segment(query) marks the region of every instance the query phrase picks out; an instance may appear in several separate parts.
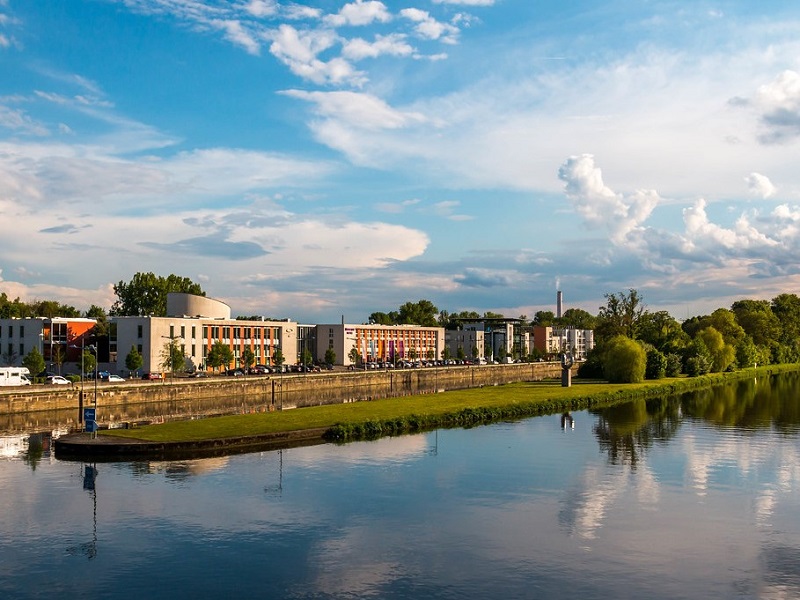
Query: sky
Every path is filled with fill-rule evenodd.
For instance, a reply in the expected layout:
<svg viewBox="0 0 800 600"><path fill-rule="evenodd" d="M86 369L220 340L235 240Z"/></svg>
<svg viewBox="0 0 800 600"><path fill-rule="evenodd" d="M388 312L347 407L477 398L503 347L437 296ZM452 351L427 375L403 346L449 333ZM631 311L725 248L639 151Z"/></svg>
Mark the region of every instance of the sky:
<svg viewBox="0 0 800 600"><path fill-rule="evenodd" d="M493 311L512 317L555 309L556 289L564 291L564 307L597 312L607 294L637 288L649 310L665 310L682 320L741 300L800 291L800 5L786 1L538 0L313 0L301 3L268 0L0 0L0 292L25 301L52 299L86 310L91 304L111 308L114 284L141 272L188 277L239 315L261 315L310 323L365 322L372 312L395 310L406 301L431 300L441 311Z"/></svg>

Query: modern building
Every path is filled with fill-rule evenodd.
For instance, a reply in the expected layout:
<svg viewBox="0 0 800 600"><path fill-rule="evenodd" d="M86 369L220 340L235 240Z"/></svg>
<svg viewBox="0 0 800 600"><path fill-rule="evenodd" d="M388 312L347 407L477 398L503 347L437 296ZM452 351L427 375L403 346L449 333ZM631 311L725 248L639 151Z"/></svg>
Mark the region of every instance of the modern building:
<svg viewBox="0 0 800 600"><path fill-rule="evenodd" d="M594 334L593 330L576 329L571 327L563 328L554 327L534 326L534 347L544 354L558 354L565 351L570 351L576 360L585 360L587 353L594 348Z"/></svg>
<svg viewBox="0 0 800 600"><path fill-rule="evenodd" d="M485 357L485 334L482 328L476 327L445 331L445 341L449 356L452 358L457 358L461 356L468 359L477 359Z"/></svg>
<svg viewBox="0 0 800 600"><path fill-rule="evenodd" d="M12 318L0 319L0 363L6 366L19 366L24 358L33 348L37 348L45 360L46 368L54 372L60 371L64 363L81 361L81 349L92 344L91 334L97 323L96 319L56 317L51 318L37 317L35 318Z"/></svg>
<svg viewBox="0 0 800 600"><path fill-rule="evenodd" d="M286 364L296 364L298 354L298 324L291 321L256 321L231 319L229 306L214 299L186 294L170 293L167 302L168 317L114 317L112 322L116 324L116 338L113 342L119 350L116 354L116 369L120 372L126 372L125 360L132 347L142 355L144 372L160 372L165 370L164 365L170 343L178 342L186 358L185 370L207 370L206 359L211 348L217 341L227 345L233 353L234 361L227 368L240 367L243 352L248 349L253 352L256 364L275 364L276 351L280 350Z"/></svg>
<svg viewBox="0 0 800 600"><path fill-rule="evenodd" d="M412 325L343 324L321 324L316 326L316 360L322 362L328 349L332 348L336 356L336 364L346 365L360 364L362 360L369 363L384 362L395 362L399 360L422 360L440 358L445 345L445 330L440 327L424 327ZM356 352L359 358L354 361L352 357Z"/></svg>
<svg viewBox="0 0 800 600"><path fill-rule="evenodd" d="M461 328L466 331L482 332L484 341L483 356L490 360L500 360L504 358L521 359L527 357L530 352L530 336L523 326L523 321L518 318L485 318L479 321L463 322Z"/></svg>

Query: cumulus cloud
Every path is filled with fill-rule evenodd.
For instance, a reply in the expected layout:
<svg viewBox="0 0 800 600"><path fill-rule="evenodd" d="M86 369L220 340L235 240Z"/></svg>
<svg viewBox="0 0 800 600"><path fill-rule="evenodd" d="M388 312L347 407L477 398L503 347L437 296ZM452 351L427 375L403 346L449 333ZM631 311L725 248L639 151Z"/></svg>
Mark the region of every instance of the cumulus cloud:
<svg viewBox="0 0 800 600"><path fill-rule="evenodd" d="M454 5L475 6L490 6L494 5L496 0L433 0L433 4L450 4Z"/></svg>
<svg viewBox="0 0 800 600"><path fill-rule="evenodd" d="M405 34L391 34L386 36L376 35L375 40L372 42L359 38L350 39L343 43L342 54L345 58L355 61L358 61L367 58L376 58L381 55L400 56L406 56L411 55L414 51L413 47L407 43Z"/></svg>
<svg viewBox="0 0 800 600"><path fill-rule="evenodd" d="M320 53L332 47L337 41L337 37L332 31L322 30L301 31L287 24L282 24L271 36L273 40L269 50L274 56L289 67L291 71L300 77L318 84L342 84L361 85L366 81L363 73L355 70L349 62L339 57L326 61L317 58Z"/></svg>
<svg viewBox="0 0 800 600"><path fill-rule="evenodd" d="M391 20L391 16L386 7L383 3L375 0L356 0L355 2L349 3L344 5L337 14L326 17L325 21L335 26L341 26L345 25L356 26L361 26L368 25L374 22L386 23Z"/></svg>
<svg viewBox="0 0 800 600"><path fill-rule="evenodd" d="M260 54L260 43L251 32L247 30L241 22L237 20L212 20L210 25L224 32L224 38L236 45L240 46L246 50L249 54L256 55Z"/></svg>
<svg viewBox="0 0 800 600"><path fill-rule="evenodd" d="M279 8L276 0L251 0L244 5L246 12L258 18L273 16L277 14Z"/></svg>
<svg viewBox="0 0 800 600"><path fill-rule="evenodd" d="M786 70L777 76L773 81L758 88L752 102L760 114L760 119L764 130L759 138L764 143L778 143L791 141L800 136L800 74L791 70Z"/></svg>
<svg viewBox="0 0 800 600"><path fill-rule="evenodd" d="M414 30L420 38L428 40L440 40L445 43L452 44L457 43L458 35L460 31L456 26L439 21L431 16L429 12L415 8L407 8L400 11L401 16L415 23Z"/></svg>
<svg viewBox="0 0 800 600"><path fill-rule="evenodd" d="M750 195L760 198L766 199L772 196L777 192L777 188L773 184L767 176L754 172L745 178Z"/></svg>
<svg viewBox="0 0 800 600"><path fill-rule="evenodd" d="M611 234L611 240L618 244L622 243L629 234L645 222L659 202L659 196L653 190L640 190L626 197L614 192L604 184L601 169L595 165L594 158L591 154L570 157L559 170L559 178L564 181L566 194L574 208L590 227L605 227Z"/></svg>

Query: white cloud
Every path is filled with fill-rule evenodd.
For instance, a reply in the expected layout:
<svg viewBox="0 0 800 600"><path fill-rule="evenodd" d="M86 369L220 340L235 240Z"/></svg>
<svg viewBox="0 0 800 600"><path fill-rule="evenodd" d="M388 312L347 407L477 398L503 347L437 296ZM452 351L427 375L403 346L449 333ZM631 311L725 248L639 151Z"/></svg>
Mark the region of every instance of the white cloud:
<svg viewBox="0 0 800 600"><path fill-rule="evenodd" d="M768 177L755 172L754 172L744 179L748 187L749 193L753 196L766 199L772 196L777 192L777 188L773 184Z"/></svg>
<svg viewBox="0 0 800 600"><path fill-rule="evenodd" d="M260 54L260 44L251 32L247 31L241 22L237 20L225 19L227 20L212 20L210 25L224 32L224 38L236 45L240 46L246 50L249 54L256 55Z"/></svg>
<svg viewBox="0 0 800 600"><path fill-rule="evenodd" d="M786 70L779 75L770 83L759 87L752 101L755 106L760 112L760 119L765 130L760 137L764 143L777 143L790 141L800 137L800 74L791 70Z"/></svg>
<svg viewBox="0 0 800 600"><path fill-rule="evenodd" d="M416 23L414 29L418 36L424 39L431 40L440 40L446 43L453 44L457 42L458 35L460 31L457 27L437 20L426 11L415 8L409 8L400 10L400 15L413 22Z"/></svg>
<svg viewBox="0 0 800 600"><path fill-rule="evenodd" d="M659 196L653 191L638 191L628 197L624 197L615 193L603 183L601 169L596 166L592 155L571 156L559 170L559 178L564 181L566 194L575 209L588 225L595 227L604 227L610 232L612 241L619 244L635 229L641 226L647 219L659 202Z"/></svg>
<svg viewBox="0 0 800 600"><path fill-rule="evenodd" d="M24 111L6 106L0 105L0 127L11 130L18 133L23 133L38 136L46 136L50 133L47 127L43 124L38 122L32 118Z"/></svg>
<svg viewBox="0 0 800 600"><path fill-rule="evenodd" d="M413 47L406 42L406 37L401 34L391 34L386 36L376 35L374 42L369 42L361 38L356 38L348 40L343 44L342 55L346 58L354 61L358 61L367 58L376 58L381 55L402 56L408 56L414 53Z"/></svg>
<svg viewBox="0 0 800 600"><path fill-rule="evenodd" d="M334 26L341 26L345 25L358 26L364 26L376 22L385 23L391 20L391 16L386 7L382 2L371 0L356 0L355 2L349 3L344 5L337 14L329 16L324 20Z"/></svg>
<svg viewBox="0 0 800 600"><path fill-rule="evenodd" d="M278 11L278 4L276 0L249 0L244 7L246 12L258 18L274 16Z"/></svg>
<svg viewBox="0 0 800 600"><path fill-rule="evenodd" d="M270 47L270 52L289 67L292 72L301 77L318 84L340 84L361 85L366 81L363 73L356 70L346 60L337 57L326 62L317 58L320 53L332 47L339 40L333 32L325 30L301 31L289 25L284 24L271 34L272 43Z"/></svg>
<svg viewBox="0 0 800 600"><path fill-rule="evenodd" d="M343 91L333 92L308 92L297 90L289 90L282 93L287 95L314 103L317 115L346 124L350 127L369 130L399 129L411 125L425 122L425 116L419 113L396 110L377 97L369 94Z"/></svg>

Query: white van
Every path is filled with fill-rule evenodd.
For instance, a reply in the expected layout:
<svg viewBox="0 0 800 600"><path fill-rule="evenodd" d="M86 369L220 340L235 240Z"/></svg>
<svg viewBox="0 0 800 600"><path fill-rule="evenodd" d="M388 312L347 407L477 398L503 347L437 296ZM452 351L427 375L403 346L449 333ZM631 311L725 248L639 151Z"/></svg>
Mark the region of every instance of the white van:
<svg viewBox="0 0 800 600"><path fill-rule="evenodd" d="M27 376L29 374L29 370L24 367L0 367L0 386L13 386L30 385L31 383Z"/></svg>

